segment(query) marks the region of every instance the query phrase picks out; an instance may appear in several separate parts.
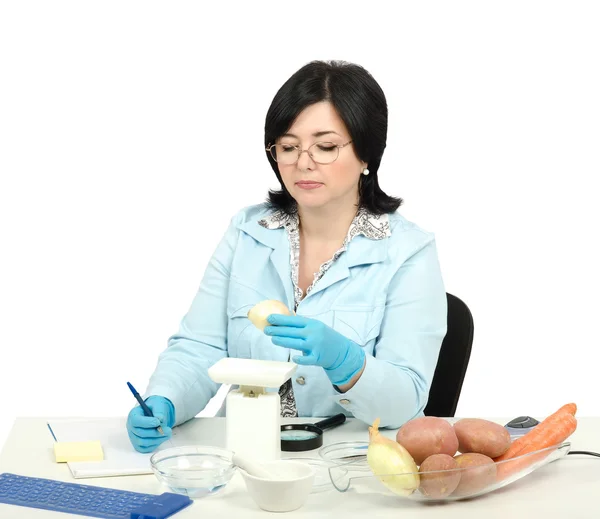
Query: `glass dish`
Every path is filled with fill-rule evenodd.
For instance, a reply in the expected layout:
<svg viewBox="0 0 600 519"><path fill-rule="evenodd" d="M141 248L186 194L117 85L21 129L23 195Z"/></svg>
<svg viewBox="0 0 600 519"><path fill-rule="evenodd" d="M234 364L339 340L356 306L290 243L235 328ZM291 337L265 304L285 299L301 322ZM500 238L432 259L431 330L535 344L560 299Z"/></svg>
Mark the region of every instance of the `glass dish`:
<svg viewBox="0 0 600 519"><path fill-rule="evenodd" d="M161 450L152 455L150 459L152 470L159 481L168 487L173 492L185 495L191 498L200 498L217 493L225 487L237 470L232 461L233 452L221 448L206 446L185 446Z"/></svg>
<svg viewBox="0 0 600 519"><path fill-rule="evenodd" d="M571 443L564 443L510 459L487 465L457 469L376 476L370 471L365 457L356 456L345 462L338 455L343 452L351 456L357 452L356 445L352 447L340 444L329 445L329 450L322 455L333 457L336 461L329 469L331 482L338 492L345 492L352 488L356 493L376 493L423 502L435 502L452 501L480 496L506 486L524 477L534 471L565 456L570 451ZM404 492L400 490L394 491L388 486L394 477L397 483L400 477L405 481L414 481L417 476L418 488ZM365 464L369 473L365 474ZM339 469L344 469L346 473L341 473Z"/></svg>
<svg viewBox="0 0 600 519"><path fill-rule="evenodd" d="M370 472L370 468L367 462L366 456L369 443L368 441L350 441L346 442L339 442L321 447L319 451L319 456L326 462L339 466L351 466L353 471L365 471Z"/></svg>
<svg viewBox="0 0 600 519"><path fill-rule="evenodd" d="M307 463L313 468L315 475L311 493L318 493L330 490L333 490L332 479L336 481L339 485L343 486L347 471L344 467L336 467L336 464L318 458L286 457L286 459Z"/></svg>

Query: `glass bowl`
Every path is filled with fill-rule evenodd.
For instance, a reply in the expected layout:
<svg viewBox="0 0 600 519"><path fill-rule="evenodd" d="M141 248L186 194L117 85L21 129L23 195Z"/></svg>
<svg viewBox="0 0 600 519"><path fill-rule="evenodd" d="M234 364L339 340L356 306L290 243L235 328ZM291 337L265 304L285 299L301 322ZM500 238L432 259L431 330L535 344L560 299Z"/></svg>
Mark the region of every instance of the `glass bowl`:
<svg viewBox="0 0 600 519"><path fill-rule="evenodd" d="M173 492L185 495L191 498L199 498L216 494L225 487L237 469L232 462L233 452L225 449L207 446L184 446L160 450L153 454L150 459L151 467L158 480Z"/></svg>
<svg viewBox="0 0 600 519"><path fill-rule="evenodd" d="M356 493L378 493L423 502L436 502L453 501L477 497L506 486L549 464L565 456L571 448L571 443L564 443L491 464L458 469L384 475L374 476L366 461L366 457L355 454L360 450L366 453L366 449L356 449L360 445L349 446L347 441L342 443L330 445L322 455L332 457L336 461L329 470L333 486L340 492L345 492L352 488ZM341 453L352 458L341 458ZM341 476L341 467L347 472Z"/></svg>
<svg viewBox="0 0 600 519"><path fill-rule="evenodd" d="M337 481L343 487L343 478L347 475L347 470L342 467L336 467L336 464L319 458L287 457L284 459L306 463L312 467L315 475L313 482L312 494L326 491L333 490L332 479Z"/></svg>
<svg viewBox="0 0 600 519"><path fill-rule="evenodd" d="M334 465L351 467L353 471L365 471L370 472L370 468L367 462L366 456L369 443L368 441L348 441L335 443L321 447L319 451L319 456L325 461Z"/></svg>

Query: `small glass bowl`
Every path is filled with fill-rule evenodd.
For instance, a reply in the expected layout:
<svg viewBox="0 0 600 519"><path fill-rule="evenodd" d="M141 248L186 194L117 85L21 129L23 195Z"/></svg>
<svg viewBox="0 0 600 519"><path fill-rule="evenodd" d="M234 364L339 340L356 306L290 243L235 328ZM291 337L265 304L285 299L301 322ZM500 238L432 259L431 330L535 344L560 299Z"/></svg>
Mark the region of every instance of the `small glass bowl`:
<svg viewBox="0 0 600 519"><path fill-rule="evenodd" d="M200 498L218 493L225 487L237 470L232 461L233 452L220 448L208 446L184 446L160 450L153 454L150 459L152 469L158 480L173 492L185 495L191 498Z"/></svg>
<svg viewBox="0 0 600 519"><path fill-rule="evenodd" d="M333 480L342 487L344 479L347 475L347 471L345 468L339 467L334 463L321 459L315 458L291 457L286 459L306 463L312 467L315 473L315 475L313 483L312 494L332 490L334 489Z"/></svg>
<svg viewBox="0 0 600 519"><path fill-rule="evenodd" d="M325 461L334 465L341 466L351 466L353 471L371 471L367 461L367 450L369 445L369 441L349 441L347 442L340 442L324 446L319 451L319 456Z"/></svg>

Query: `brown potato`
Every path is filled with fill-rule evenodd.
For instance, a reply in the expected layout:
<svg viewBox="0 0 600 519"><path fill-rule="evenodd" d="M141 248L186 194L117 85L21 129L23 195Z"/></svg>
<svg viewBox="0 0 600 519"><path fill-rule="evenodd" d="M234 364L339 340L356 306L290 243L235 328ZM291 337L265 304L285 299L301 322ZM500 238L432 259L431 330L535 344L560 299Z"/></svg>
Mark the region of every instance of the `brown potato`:
<svg viewBox="0 0 600 519"><path fill-rule="evenodd" d="M458 450L462 453L480 453L492 458L502 455L509 447L511 443L510 434L506 428L499 424L487 420L475 418L465 418L458 421L454 424L454 430L458 439Z"/></svg>
<svg viewBox="0 0 600 519"><path fill-rule="evenodd" d="M442 418L429 416L425 416L412 419L404 424L398 431L396 437L396 441L402 445L411 455L418 466L428 457L435 454L446 454L453 457L456 453L458 448L458 440L455 432L451 424L446 420Z"/></svg>
<svg viewBox="0 0 600 519"><path fill-rule="evenodd" d="M437 471L445 471L459 468L458 464L454 458L446 454L435 454L425 459L419 468L420 478L420 485L419 489L422 494L432 498L441 498L450 495L457 487L460 481L461 475L460 471L445 473L442 472L429 474L428 472Z"/></svg>
<svg viewBox="0 0 600 519"><path fill-rule="evenodd" d="M493 460L488 456L478 453L464 453L455 457L458 467L467 470L461 471L460 481L453 495L460 496L464 496L471 495L482 490L496 481L497 467Z"/></svg>

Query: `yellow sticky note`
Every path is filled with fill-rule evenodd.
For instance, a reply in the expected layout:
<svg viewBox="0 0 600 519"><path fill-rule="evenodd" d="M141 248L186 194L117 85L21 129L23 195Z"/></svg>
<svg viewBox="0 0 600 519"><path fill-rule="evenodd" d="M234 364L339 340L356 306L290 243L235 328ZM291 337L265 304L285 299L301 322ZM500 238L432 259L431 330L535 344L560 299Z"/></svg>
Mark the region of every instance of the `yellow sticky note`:
<svg viewBox="0 0 600 519"><path fill-rule="evenodd" d="M102 461L104 458L103 450L100 441L90 441L88 442L56 442L54 445L54 450L56 461L57 462L98 461Z"/></svg>

